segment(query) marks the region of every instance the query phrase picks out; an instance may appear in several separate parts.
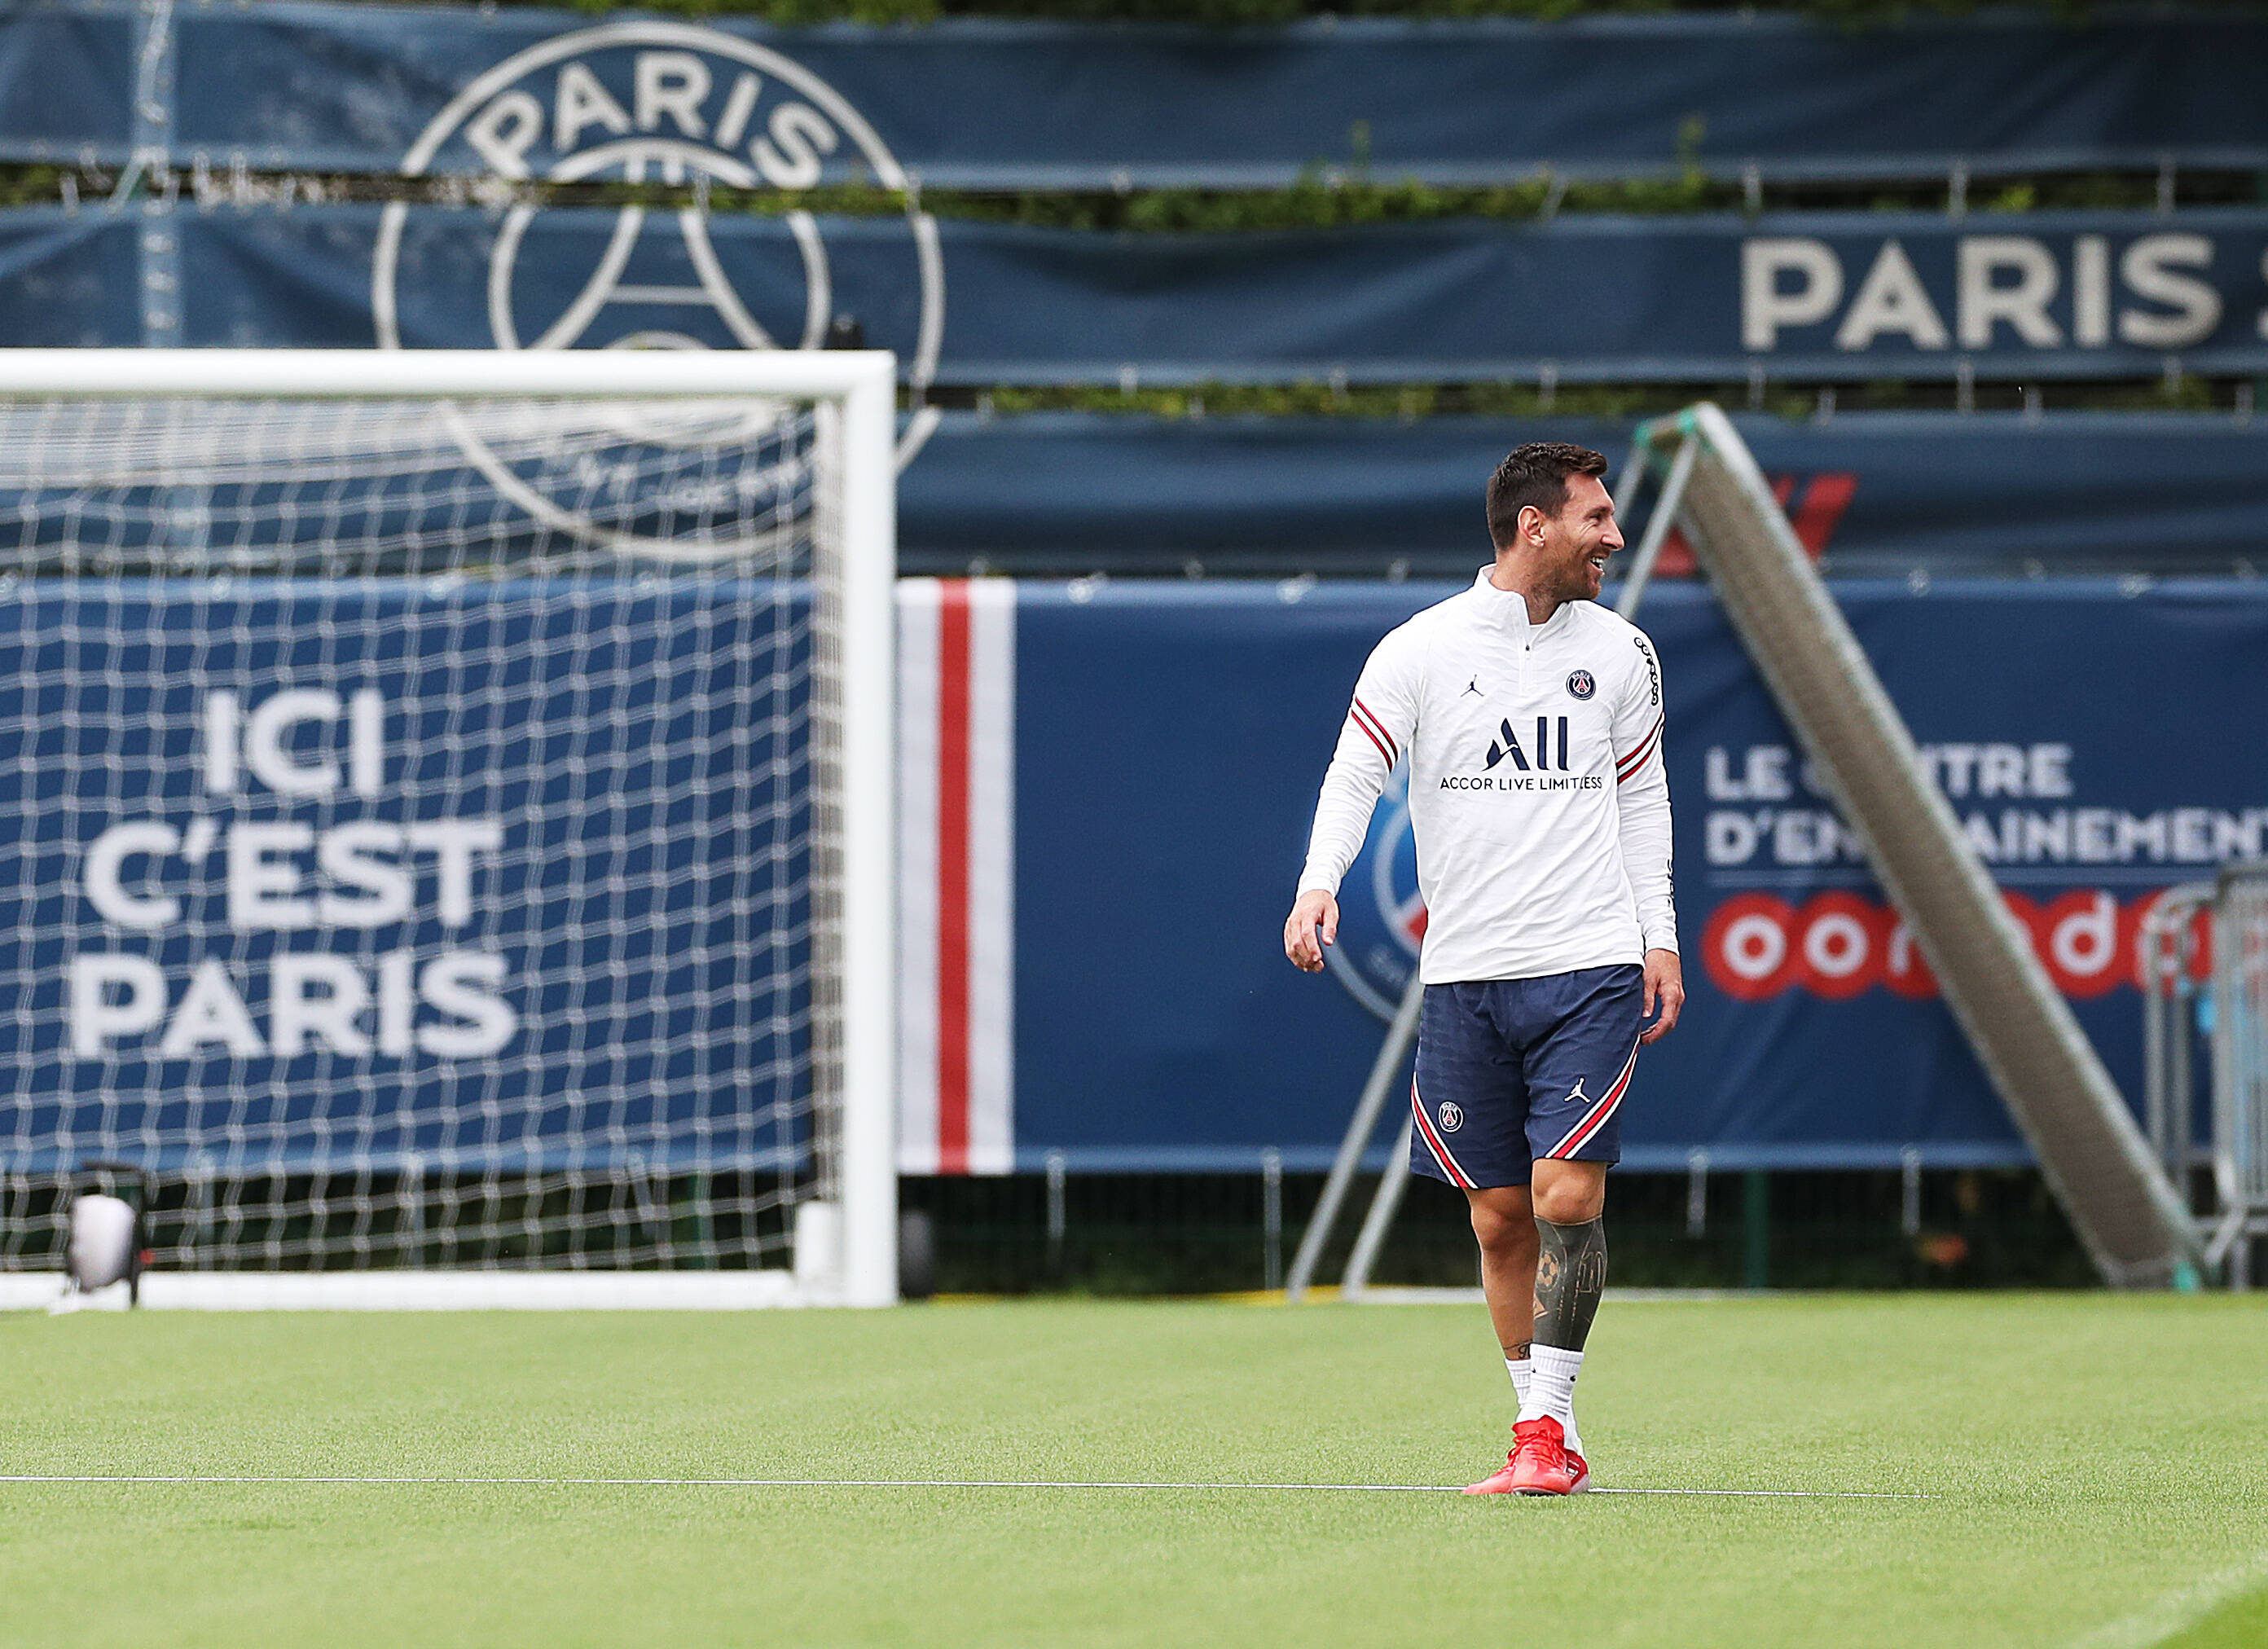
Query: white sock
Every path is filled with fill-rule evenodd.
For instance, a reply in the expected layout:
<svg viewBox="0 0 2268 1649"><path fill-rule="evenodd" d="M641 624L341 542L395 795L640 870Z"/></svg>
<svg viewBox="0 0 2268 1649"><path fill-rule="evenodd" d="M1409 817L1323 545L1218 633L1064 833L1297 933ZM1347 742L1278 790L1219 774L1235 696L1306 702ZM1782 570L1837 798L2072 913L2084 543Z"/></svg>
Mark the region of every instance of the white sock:
<svg viewBox="0 0 2268 1649"><path fill-rule="evenodd" d="M1528 1401L1528 1390L1533 1366L1532 1358L1513 1359L1506 1358L1506 1366L1522 1410L1520 1418L1532 1417L1526 1413L1525 1407ZM1580 1437L1572 1408L1565 1425L1565 1447L1581 1454Z"/></svg>
<svg viewBox="0 0 2268 1649"><path fill-rule="evenodd" d="M1570 1441L1573 1440L1572 1409L1573 1388L1584 1353L1537 1343L1531 1346L1531 1367L1528 1392L1521 1406L1520 1419L1524 1421L1548 1417L1557 1421Z"/></svg>

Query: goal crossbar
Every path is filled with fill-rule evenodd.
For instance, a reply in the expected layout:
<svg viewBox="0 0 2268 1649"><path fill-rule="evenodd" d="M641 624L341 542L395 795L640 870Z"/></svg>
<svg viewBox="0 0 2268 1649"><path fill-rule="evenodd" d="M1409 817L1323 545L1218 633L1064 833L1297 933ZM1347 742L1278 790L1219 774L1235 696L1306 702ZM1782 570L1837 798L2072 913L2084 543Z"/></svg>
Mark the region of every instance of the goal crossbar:
<svg viewBox="0 0 2268 1649"><path fill-rule="evenodd" d="M895 356L888 351L470 350L26 349L0 351L0 396L282 398L630 396L646 398L701 396L895 397Z"/></svg>

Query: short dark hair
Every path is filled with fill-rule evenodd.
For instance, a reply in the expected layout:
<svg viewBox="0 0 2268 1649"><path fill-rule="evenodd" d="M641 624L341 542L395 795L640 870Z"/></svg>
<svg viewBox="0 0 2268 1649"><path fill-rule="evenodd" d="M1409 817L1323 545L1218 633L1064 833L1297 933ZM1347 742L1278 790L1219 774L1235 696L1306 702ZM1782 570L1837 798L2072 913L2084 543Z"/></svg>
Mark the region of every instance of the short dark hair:
<svg viewBox="0 0 2268 1649"><path fill-rule="evenodd" d="M1501 548L1513 541L1521 509L1532 504L1555 519L1565 507L1568 497L1568 477L1578 474L1598 477L1605 475L1609 461L1598 452L1562 442L1536 442L1521 445L1504 459L1492 475L1486 492L1486 514L1492 543Z"/></svg>

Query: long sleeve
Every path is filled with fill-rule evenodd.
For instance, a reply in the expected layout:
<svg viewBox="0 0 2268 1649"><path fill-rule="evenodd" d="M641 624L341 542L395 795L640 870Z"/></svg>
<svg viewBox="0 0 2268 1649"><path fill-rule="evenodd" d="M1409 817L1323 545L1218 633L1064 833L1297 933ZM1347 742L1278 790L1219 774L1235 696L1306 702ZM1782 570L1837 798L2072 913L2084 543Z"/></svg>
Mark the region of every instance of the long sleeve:
<svg viewBox="0 0 2268 1649"><path fill-rule="evenodd" d="M1361 674L1321 791L1298 892L1321 889L1334 894L1365 842L1373 809L1395 762L1401 759L1415 730L1416 684L1397 664L1395 636L1390 636L1373 652Z"/></svg>
<svg viewBox="0 0 2268 1649"><path fill-rule="evenodd" d="M1634 897L1645 949L1678 950L1674 899L1672 817L1663 747L1666 718L1662 709L1659 667L1649 644L1640 642L1647 669L1633 678L1628 702L1616 721L1615 737L1620 850Z"/></svg>

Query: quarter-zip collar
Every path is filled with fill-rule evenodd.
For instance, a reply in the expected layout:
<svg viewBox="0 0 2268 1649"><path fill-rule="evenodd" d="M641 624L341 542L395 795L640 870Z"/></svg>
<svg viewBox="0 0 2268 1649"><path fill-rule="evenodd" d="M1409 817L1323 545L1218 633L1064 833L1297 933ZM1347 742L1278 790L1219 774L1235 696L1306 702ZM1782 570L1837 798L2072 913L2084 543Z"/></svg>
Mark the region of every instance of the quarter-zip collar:
<svg viewBox="0 0 2268 1649"><path fill-rule="evenodd" d="M1520 592L1502 590L1491 581L1492 567L1484 566L1476 576L1474 590L1484 622L1498 628L1526 646L1552 631L1561 622L1572 603L1562 601L1543 625L1533 625L1529 620L1525 595Z"/></svg>

